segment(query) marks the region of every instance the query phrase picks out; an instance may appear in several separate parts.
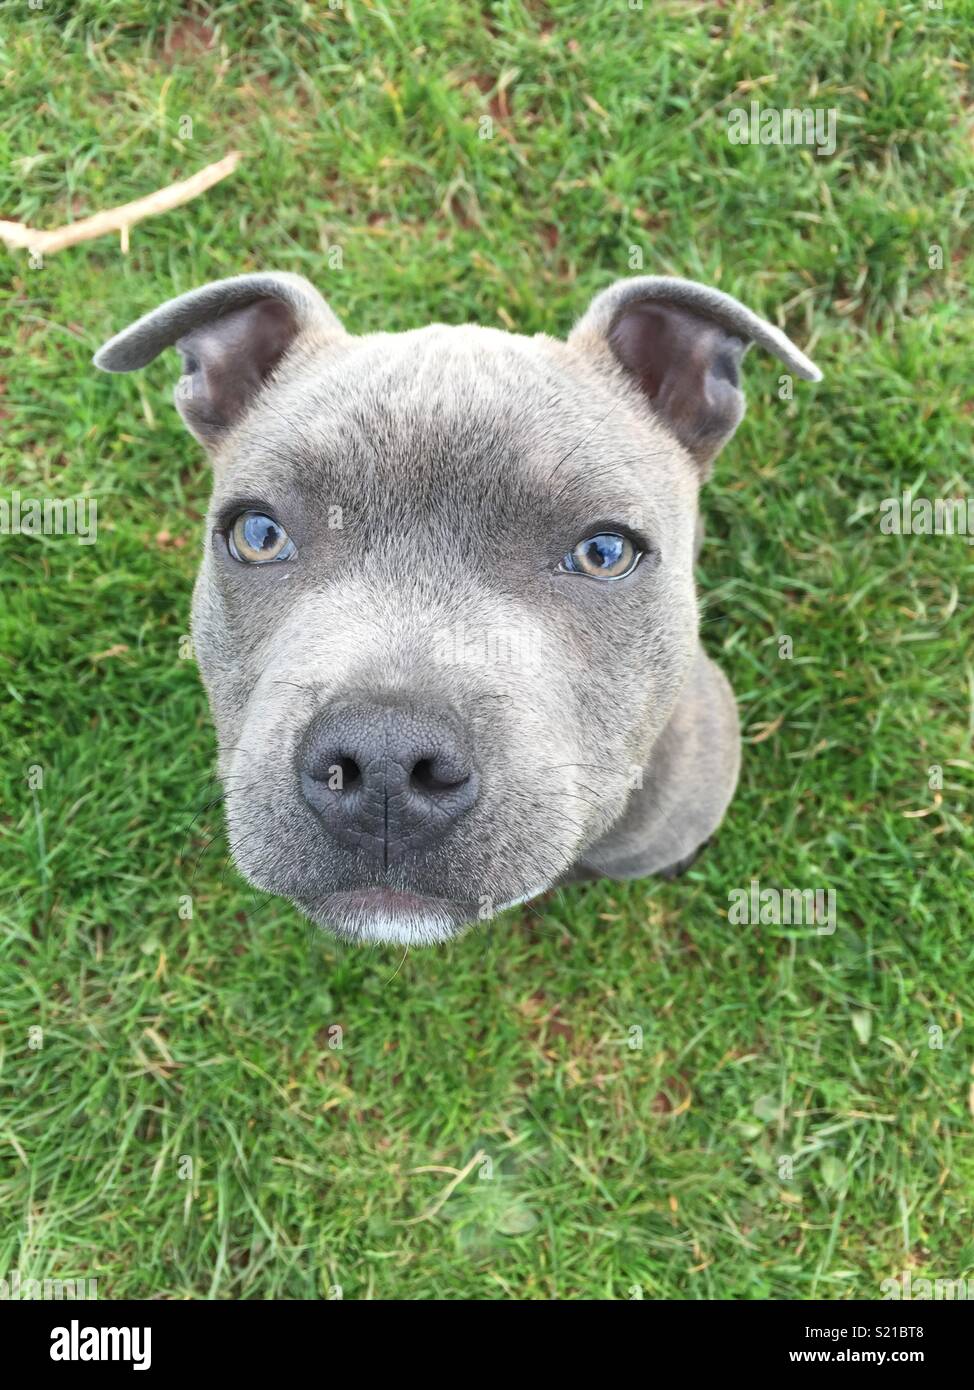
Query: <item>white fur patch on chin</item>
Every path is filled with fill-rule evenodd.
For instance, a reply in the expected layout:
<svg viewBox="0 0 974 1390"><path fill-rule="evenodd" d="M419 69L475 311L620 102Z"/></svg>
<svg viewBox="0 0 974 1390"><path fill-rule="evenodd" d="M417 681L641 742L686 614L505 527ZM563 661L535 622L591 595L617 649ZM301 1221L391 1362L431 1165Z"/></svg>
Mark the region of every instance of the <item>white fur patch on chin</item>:
<svg viewBox="0 0 974 1390"><path fill-rule="evenodd" d="M395 916L378 913L356 923L355 929L356 939L363 942L390 943L408 945L435 945L448 941L460 933L464 928L436 916Z"/></svg>
<svg viewBox="0 0 974 1390"><path fill-rule="evenodd" d="M358 943L399 944L409 946L431 946L441 944L464 934L474 922L458 923L451 918L432 912L412 915L356 911L353 921L336 926L339 934ZM550 885L544 884L523 895L498 905L491 916L529 901L546 892Z"/></svg>

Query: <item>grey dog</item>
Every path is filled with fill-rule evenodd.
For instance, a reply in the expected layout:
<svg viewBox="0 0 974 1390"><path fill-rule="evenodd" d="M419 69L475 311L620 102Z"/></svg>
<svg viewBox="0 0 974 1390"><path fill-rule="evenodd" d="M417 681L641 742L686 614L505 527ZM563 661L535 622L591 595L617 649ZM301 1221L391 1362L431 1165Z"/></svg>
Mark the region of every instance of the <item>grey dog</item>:
<svg viewBox="0 0 974 1390"><path fill-rule="evenodd" d="M722 292L678 278L644 277L618 282L598 295L565 341L474 326L433 325L397 334L350 335L308 280L267 272L218 281L163 304L102 346L94 363L110 373L140 369L173 344L183 356L177 408L212 458L214 487L193 607L193 641L218 733L229 834L237 864L253 885L292 900L310 919L349 940L435 943L557 884L598 875L622 879L682 869L712 835L732 798L739 770L740 736L733 692L700 645L694 576L700 485L744 413L739 363L753 341L805 380L820 380L818 368L779 330Z"/></svg>

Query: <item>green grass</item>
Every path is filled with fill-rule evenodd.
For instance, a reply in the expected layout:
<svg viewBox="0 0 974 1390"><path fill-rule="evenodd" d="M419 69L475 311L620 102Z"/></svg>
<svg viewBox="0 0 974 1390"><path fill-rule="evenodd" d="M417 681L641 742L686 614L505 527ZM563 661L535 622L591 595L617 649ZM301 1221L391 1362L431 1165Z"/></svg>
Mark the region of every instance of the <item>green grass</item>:
<svg viewBox="0 0 974 1390"><path fill-rule="evenodd" d="M111 237L63 252L32 269L22 254L3 257L2 492L98 498L99 542L0 537L2 721L0 1275L98 1278L101 1296L220 1297L473 1298L874 1298L889 1274L972 1275L972 1023L973 551L960 538L880 535L878 502L909 488L926 497L971 495L971 3L654 4L632 11L623 0L466 6L458 2L220 5L190 28L168 0L49 0L41 11L2 3L1 216L48 226L145 194L239 147L246 157L234 177L189 206L136 227L127 258ZM701 578L706 644L734 682L747 741L741 788L715 843L684 879L566 890L438 951L353 950L319 937L283 902L260 908L228 862L220 808L211 806L214 741L194 664L180 655L208 485L205 463L170 406L171 359L134 378L107 378L89 366L99 341L164 298L219 276L268 267L314 278L352 330L404 329L435 318L564 333L595 291L628 272L635 246L646 270L716 283L783 324L825 369L825 383L779 401L777 363L748 358L749 414L707 489ZM755 96L765 105L837 107L838 151L729 145L725 113ZM728 893L757 877L766 885L835 888L838 931L729 925ZM945 773L939 800L927 784L930 765Z"/></svg>

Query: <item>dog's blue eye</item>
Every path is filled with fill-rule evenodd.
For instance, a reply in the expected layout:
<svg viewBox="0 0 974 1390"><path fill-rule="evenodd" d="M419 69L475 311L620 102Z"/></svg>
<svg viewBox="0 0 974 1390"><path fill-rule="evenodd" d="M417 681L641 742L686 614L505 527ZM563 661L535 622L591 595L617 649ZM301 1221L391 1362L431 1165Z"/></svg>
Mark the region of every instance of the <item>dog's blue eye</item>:
<svg viewBox="0 0 974 1390"><path fill-rule="evenodd" d="M600 533L583 539L564 558L559 567L564 571L602 579L615 579L624 577L634 570L643 553L628 537L615 533Z"/></svg>
<svg viewBox="0 0 974 1390"><path fill-rule="evenodd" d="M271 517L257 512L244 512L237 517L229 531L228 540L229 549L234 558L248 564L260 564L289 559L295 552L296 548L281 525Z"/></svg>

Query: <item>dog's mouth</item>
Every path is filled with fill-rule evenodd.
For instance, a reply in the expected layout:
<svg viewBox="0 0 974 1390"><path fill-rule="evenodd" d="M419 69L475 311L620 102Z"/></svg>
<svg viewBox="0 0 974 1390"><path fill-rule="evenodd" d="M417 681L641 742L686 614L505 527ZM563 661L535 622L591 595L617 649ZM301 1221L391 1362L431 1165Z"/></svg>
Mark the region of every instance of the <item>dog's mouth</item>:
<svg viewBox="0 0 974 1390"><path fill-rule="evenodd" d="M332 893L312 899L294 899L302 911L317 924L326 928L342 939L358 943L388 943L422 946L439 944L452 939L478 921L488 920L494 911L484 911L481 900L462 901L383 887L366 887ZM540 889L497 906L495 912L526 901L544 889Z"/></svg>

